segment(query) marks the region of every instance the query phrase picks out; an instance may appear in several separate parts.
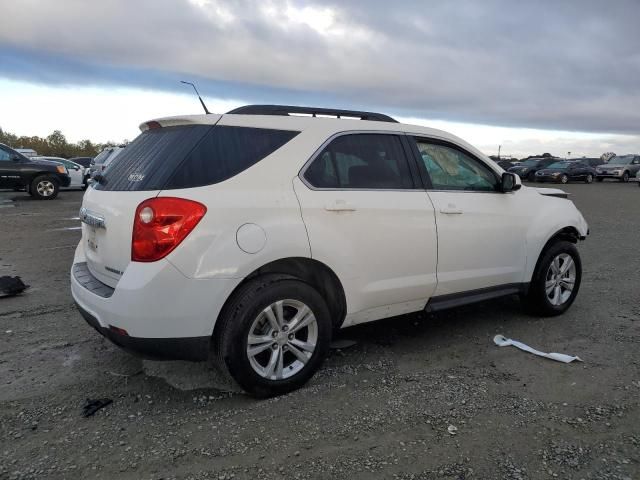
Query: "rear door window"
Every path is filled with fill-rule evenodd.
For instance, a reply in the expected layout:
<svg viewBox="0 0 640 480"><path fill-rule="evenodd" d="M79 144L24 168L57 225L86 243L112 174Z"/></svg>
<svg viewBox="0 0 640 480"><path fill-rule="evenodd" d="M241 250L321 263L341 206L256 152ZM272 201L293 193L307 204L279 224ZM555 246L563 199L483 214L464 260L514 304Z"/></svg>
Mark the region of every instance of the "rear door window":
<svg viewBox="0 0 640 480"><path fill-rule="evenodd" d="M412 189L414 185L406 156L399 136L388 134L349 134L339 136L329 143L320 154L309 166L304 173L304 178L312 187L332 189Z"/></svg>
<svg viewBox="0 0 640 480"><path fill-rule="evenodd" d="M184 161L177 169L164 188L169 189L187 188L218 183L232 177L245 170L274 152L295 137L300 132L269 129L227 126L216 126L206 134L199 144L189 153Z"/></svg>
<svg viewBox="0 0 640 480"><path fill-rule="evenodd" d="M228 179L253 165L275 151L300 132L241 127L202 125L184 125L180 126L158 128L145 131L119 153L117 159L105 171L102 182L96 185L96 189L103 190L136 191L188 188L214 184Z"/></svg>

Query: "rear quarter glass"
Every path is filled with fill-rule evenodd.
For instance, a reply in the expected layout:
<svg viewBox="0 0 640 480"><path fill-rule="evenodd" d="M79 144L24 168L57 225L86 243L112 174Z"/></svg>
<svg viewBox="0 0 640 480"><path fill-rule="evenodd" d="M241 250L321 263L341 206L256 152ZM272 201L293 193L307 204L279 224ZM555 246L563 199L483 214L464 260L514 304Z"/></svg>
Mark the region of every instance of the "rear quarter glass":
<svg viewBox="0 0 640 480"><path fill-rule="evenodd" d="M126 191L159 190L189 188L213 184L226 180L243 171L272 153L296 136L300 132L257 128L203 125L187 125L146 130L124 149L105 173L103 182L97 185L97 190Z"/></svg>

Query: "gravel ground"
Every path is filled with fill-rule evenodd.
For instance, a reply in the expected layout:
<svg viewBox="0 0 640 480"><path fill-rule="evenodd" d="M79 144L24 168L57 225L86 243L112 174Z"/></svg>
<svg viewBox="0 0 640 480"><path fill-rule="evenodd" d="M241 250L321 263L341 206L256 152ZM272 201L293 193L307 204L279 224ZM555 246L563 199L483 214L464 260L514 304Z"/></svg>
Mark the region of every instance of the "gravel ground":
<svg viewBox="0 0 640 480"><path fill-rule="evenodd" d="M65 191L53 202L33 202L26 194L0 193L0 275L19 275L32 286L24 295L0 300L0 479L44 478L205 479L459 479L482 478L525 479L640 479L640 250L640 190L636 184L606 183L589 185L576 184L565 187L590 223L592 235L580 245L584 266L583 286L574 306L561 318L543 319L524 315L516 298L494 301L433 316L410 315L344 330L341 337L355 341L357 345L333 352L323 368L306 388L282 397L259 402L227 388L211 365L176 362L144 362L125 353L98 336L77 313L70 298L68 273L79 234L77 217L82 193ZM491 341L498 332L544 350L579 355L585 363L561 364L530 355L511 347L497 348ZM89 419L80 416L85 398L111 397L114 402Z"/></svg>

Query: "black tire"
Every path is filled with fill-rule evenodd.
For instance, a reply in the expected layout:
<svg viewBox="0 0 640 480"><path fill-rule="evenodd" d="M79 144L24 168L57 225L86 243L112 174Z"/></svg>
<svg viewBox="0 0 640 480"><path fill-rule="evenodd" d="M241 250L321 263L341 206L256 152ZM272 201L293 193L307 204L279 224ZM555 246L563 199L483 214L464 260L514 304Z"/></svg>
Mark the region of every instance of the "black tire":
<svg viewBox="0 0 640 480"><path fill-rule="evenodd" d="M265 275L250 281L239 289L224 307L215 330L214 346L219 364L248 394L257 398L265 398L284 394L302 387L320 367L327 355L331 341L332 327L330 312L322 296L308 284L294 278L276 275ZM300 371L287 378L281 379L268 379L258 373L252 366L247 353L248 337L253 324L264 309L278 301L288 299L301 302L310 308L314 315L317 323L317 339L315 349Z"/></svg>
<svg viewBox="0 0 640 480"><path fill-rule="evenodd" d="M599 182L603 182L604 179L601 177L596 177L596 181Z"/></svg>
<svg viewBox="0 0 640 480"><path fill-rule="evenodd" d="M39 200L52 200L56 198L59 192L59 182L54 176L48 175L42 175L35 178L31 183L29 193L35 198Z"/></svg>
<svg viewBox="0 0 640 480"><path fill-rule="evenodd" d="M585 183L589 184L592 183L594 178L592 174L587 174L586 178L585 179Z"/></svg>
<svg viewBox="0 0 640 480"><path fill-rule="evenodd" d="M568 184L569 182L569 178L566 174L562 174L560 177L560 183L564 184Z"/></svg>
<svg viewBox="0 0 640 480"><path fill-rule="evenodd" d="M525 305L530 312L538 315L547 317L559 315L565 312L571 305L575 299L579 290L581 281L582 267L579 253L575 245L569 241L559 240L546 248L541 254L535 270L527 293L523 298ZM566 301L559 305L552 304L546 292L545 286L552 261L559 255L564 253L569 255L572 259L575 265L575 283L570 295Z"/></svg>
<svg viewBox="0 0 640 480"><path fill-rule="evenodd" d="M621 181L624 183L627 183L629 181L630 175L628 171L625 171L623 174Z"/></svg>
<svg viewBox="0 0 640 480"><path fill-rule="evenodd" d="M536 178L535 176L535 172L530 172L527 176L527 180L530 182L535 182Z"/></svg>

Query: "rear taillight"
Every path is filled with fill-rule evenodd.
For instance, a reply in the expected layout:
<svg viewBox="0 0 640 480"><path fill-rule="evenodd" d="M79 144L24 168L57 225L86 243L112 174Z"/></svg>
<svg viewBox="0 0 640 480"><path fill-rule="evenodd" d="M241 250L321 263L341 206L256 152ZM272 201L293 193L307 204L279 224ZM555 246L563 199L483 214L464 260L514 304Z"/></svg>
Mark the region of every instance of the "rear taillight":
<svg viewBox="0 0 640 480"><path fill-rule="evenodd" d="M136 209L133 228L131 257L132 261L145 262L151 262L159 260L167 255L180 244L195 227L206 213L206 207L198 202L179 198L167 197L158 197L143 201Z"/></svg>

